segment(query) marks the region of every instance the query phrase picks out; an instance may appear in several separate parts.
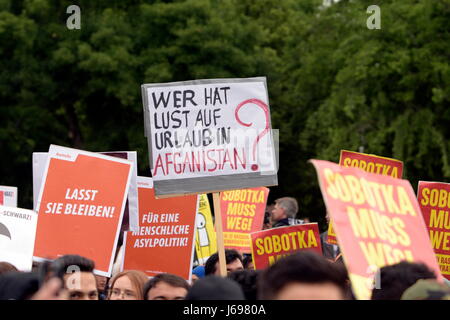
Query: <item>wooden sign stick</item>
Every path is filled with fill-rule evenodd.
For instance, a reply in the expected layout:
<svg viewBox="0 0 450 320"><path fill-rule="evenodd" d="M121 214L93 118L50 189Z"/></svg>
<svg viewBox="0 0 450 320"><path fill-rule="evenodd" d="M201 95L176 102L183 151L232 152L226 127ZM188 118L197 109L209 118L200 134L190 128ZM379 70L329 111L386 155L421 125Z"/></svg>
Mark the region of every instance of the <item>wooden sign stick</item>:
<svg viewBox="0 0 450 320"><path fill-rule="evenodd" d="M221 276L225 277L227 276L226 263L223 234L222 221L220 201L220 193L216 192L218 193L213 193L214 210L215 216L215 223L217 239L217 245L219 261L219 268Z"/></svg>

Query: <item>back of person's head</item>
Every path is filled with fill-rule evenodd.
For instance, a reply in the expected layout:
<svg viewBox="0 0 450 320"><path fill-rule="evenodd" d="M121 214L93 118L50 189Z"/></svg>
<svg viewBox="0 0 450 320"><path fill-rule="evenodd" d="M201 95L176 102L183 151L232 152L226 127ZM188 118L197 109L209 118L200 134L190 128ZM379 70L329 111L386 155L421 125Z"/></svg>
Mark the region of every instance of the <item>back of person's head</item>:
<svg viewBox="0 0 450 320"><path fill-rule="evenodd" d="M260 270L242 270L240 271L235 271L228 275L228 278L236 282L240 285L243 292L246 300L257 300L257 288L258 278L261 272Z"/></svg>
<svg viewBox="0 0 450 320"><path fill-rule="evenodd" d="M267 300L277 299L300 300L323 300L327 299L338 300L347 298L348 279L346 269L342 266L330 262L323 257L311 251L302 251L281 259L265 270L261 275L258 284L258 295L260 299Z"/></svg>
<svg viewBox="0 0 450 320"><path fill-rule="evenodd" d="M275 201L279 208L280 207L284 209L286 214L288 218L294 219L295 218L297 214L299 209L298 207L298 203L296 199L292 197L284 197L276 200Z"/></svg>
<svg viewBox="0 0 450 320"><path fill-rule="evenodd" d="M251 255L246 255L248 256L245 256L242 263L244 268L244 269L248 269L250 265L251 267L252 265L251 269L253 269L253 260Z"/></svg>
<svg viewBox="0 0 450 320"><path fill-rule="evenodd" d="M372 300L400 300L404 291L416 283L420 279L436 279L436 274L423 263L415 263L403 261L393 265L382 267L376 276L380 279L378 289L376 285L372 291Z"/></svg>
<svg viewBox="0 0 450 320"><path fill-rule="evenodd" d="M187 281L179 276L173 274L167 273L163 273L157 275L151 279L144 285L143 292L143 296L144 300L151 300L156 299L160 300L164 299L167 300L174 299L178 300L184 297L190 287ZM167 288L162 288L161 293L154 297L156 295L151 294L151 290L156 290L159 284L164 284ZM173 290L176 289L180 289L180 288L184 290Z"/></svg>
<svg viewBox="0 0 450 320"><path fill-rule="evenodd" d="M144 272L136 270L128 270L117 273L111 280L109 286L108 299L113 299L117 298L116 296L120 295L120 290L115 289L121 289L116 286L118 280L124 277L128 278L133 288L128 292L124 290L128 296L126 299L133 300L144 300L143 292L144 286L148 280L148 276Z"/></svg>
<svg viewBox="0 0 450 320"><path fill-rule="evenodd" d="M15 272L19 271L15 266L8 262L0 262L0 275L9 272Z"/></svg>
<svg viewBox="0 0 450 320"><path fill-rule="evenodd" d="M244 294L240 286L234 281L230 279L212 275L206 277L198 280L194 284L189 290L185 300L245 300Z"/></svg>
<svg viewBox="0 0 450 320"><path fill-rule="evenodd" d="M89 272L93 273L95 266L94 261L79 255L65 255L58 258L50 263L50 272L62 278L66 273L79 272Z"/></svg>
<svg viewBox="0 0 450 320"><path fill-rule="evenodd" d="M29 299L38 291L40 283L39 281L39 277L36 273L20 272L16 272L8 272L0 275L0 300L22 300Z"/></svg>
<svg viewBox="0 0 450 320"><path fill-rule="evenodd" d="M219 257L217 252L215 253L209 257L205 264L205 275L211 275L215 274L216 270L216 265L219 260ZM226 249L225 252L225 256L226 264L229 264L238 259L242 264L243 259L240 253L237 251L233 249Z"/></svg>

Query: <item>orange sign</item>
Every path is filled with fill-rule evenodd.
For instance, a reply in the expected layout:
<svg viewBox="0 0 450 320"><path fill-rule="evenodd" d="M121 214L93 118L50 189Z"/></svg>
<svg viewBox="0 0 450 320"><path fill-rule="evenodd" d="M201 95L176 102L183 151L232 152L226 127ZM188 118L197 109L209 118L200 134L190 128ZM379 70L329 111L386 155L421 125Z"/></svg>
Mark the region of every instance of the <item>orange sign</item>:
<svg viewBox="0 0 450 320"><path fill-rule="evenodd" d="M194 195L162 199L155 199L152 178L138 177L139 227L139 232L126 232L124 240L125 248L122 270L141 270L151 277L161 273L169 273L177 275L185 279L190 280L194 246L194 236L196 228L195 222L198 203L198 196Z"/></svg>
<svg viewBox="0 0 450 320"><path fill-rule="evenodd" d="M95 260L95 272L101 275L110 276L126 200L132 168L132 163L126 160L68 148L51 145L44 175L43 186L40 191L39 199L37 204L38 218L34 251L35 260L53 259L66 254L77 254Z"/></svg>
<svg viewBox="0 0 450 320"><path fill-rule="evenodd" d="M403 170L403 162L395 159L378 156L374 155L355 152L343 150L341 150L340 159L339 164L345 167L356 167L362 170L367 172L379 174L386 175L396 178L402 178Z"/></svg>
<svg viewBox="0 0 450 320"><path fill-rule="evenodd" d="M322 251L318 227L317 223L311 223L309 224L297 225L270 229L252 233L251 235L252 243L252 253L255 269L263 269L271 265L281 258L302 250L313 250L322 256Z"/></svg>
<svg viewBox="0 0 450 320"><path fill-rule="evenodd" d="M422 262L426 264L439 275L439 267L430 243L426 227L416 198L409 181L365 172L356 168L347 168L327 161L311 160L317 171L321 190L340 245L356 297L360 299L370 299L374 276L377 269L387 265L392 265L404 260L414 262Z"/></svg>
<svg viewBox="0 0 450 320"><path fill-rule="evenodd" d="M428 228L431 243L439 263L441 272L446 279L450 281L450 219L449 215L450 207L450 184L448 183L419 181L418 192L418 199L426 225Z"/></svg>
<svg viewBox="0 0 450 320"><path fill-rule="evenodd" d="M225 247L235 249L245 253L251 253L251 242L250 233L262 230L267 199L269 193L269 189L265 187L254 188L228 191L222 192L220 198L223 228L224 242Z"/></svg>

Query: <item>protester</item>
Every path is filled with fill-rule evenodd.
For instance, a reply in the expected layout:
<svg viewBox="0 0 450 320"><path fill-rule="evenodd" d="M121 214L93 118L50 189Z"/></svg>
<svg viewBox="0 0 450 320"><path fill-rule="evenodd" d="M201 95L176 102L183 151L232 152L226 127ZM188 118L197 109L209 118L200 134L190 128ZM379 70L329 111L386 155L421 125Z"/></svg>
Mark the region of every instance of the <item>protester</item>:
<svg viewBox="0 0 450 320"><path fill-rule="evenodd" d="M239 284L244 294L246 300L257 300L257 286L258 278L261 272L260 270L242 270L240 271L236 271L229 274L228 277L229 279L233 280Z"/></svg>
<svg viewBox="0 0 450 320"><path fill-rule="evenodd" d="M298 203L296 199L291 197L283 197L275 200L275 205L272 211L271 219L273 228L291 225L290 220L294 220L297 214L298 210Z"/></svg>
<svg viewBox="0 0 450 320"><path fill-rule="evenodd" d="M303 251L281 259L262 272L258 285L258 295L260 299L267 300L273 299L278 300L340 300L347 299L347 295L348 287L346 270L338 264L333 264L321 256L311 251Z"/></svg>
<svg viewBox="0 0 450 320"><path fill-rule="evenodd" d="M135 270L127 270L119 273L112 278L110 284L108 292L108 300L144 300L143 291L144 285L148 280L148 276L144 272Z"/></svg>
<svg viewBox="0 0 450 320"><path fill-rule="evenodd" d="M185 297L190 287L186 280L176 275L167 273L163 273L157 275L147 282L144 287L143 292L144 300L183 300Z"/></svg>
<svg viewBox="0 0 450 320"><path fill-rule="evenodd" d="M328 227L327 230L324 232L320 234L320 239L322 248L323 256L328 259L332 261L336 260L340 253L340 249L339 246L333 244L329 244L327 241L328 237ZM329 226L330 222L330 217L328 211L326 215L327 226Z"/></svg>
<svg viewBox="0 0 450 320"><path fill-rule="evenodd" d="M96 275L95 275L98 293L99 293L99 300L106 300L108 295L107 291L107 287L109 278L104 276Z"/></svg>
<svg viewBox="0 0 450 320"><path fill-rule="evenodd" d="M61 278L63 281L64 289L67 290L68 300L98 300L98 293L96 280L93 272L95 265L93 261L87 258L77 255L65 255L51 262L49 272L47 276L47 280L54 276Z"/></svg>
<svg viewBox="0 0 450 320"><path fill-rule="evenodd" d="M403 261L393 265L382 267L378 272L375 279L379 279L379 285L375 285L372 291L372 300L400 300L405 290L412 286L420 279L436 279L436 274L423 263L415 263Z"/></svg>
<svg viewBox="0 0 450 320"><path fill-rule="evenodd" d="M405 290L402 295L401 300L450 300L450 287L444 284L438 283L437 281L429 279L420 279L412 286Z"/></svg>
<svg viewBox="0 0 450 320"><path fill-rule="evenodd" d="M252 270L256 269L254 267L252 256L251 254L246 254L243 260L243 265L244 269Z"/></svg>
<svg viewBox="0 0 450 320"><path fill-rule="evenodd" d="M19 271L15 266L8 262L0 262L0 275L8 272Z"/></svg>
<svg viewBox="0 0 450 320"><path fill-rule="evenodd" d="M244 294L240 286L234 281L230 279L212 275L206 277L197 281L189 290L186 297L186 300L245 300Z"/></svg>
<svg viewBox="0 0 450 320"><path fill-rule="evenodd" d="M7 272L0 275L0 300L21 300L30 299L39 289L39 276L35 273Z"/></svg>
<svg viewBox="0 0 450 320"><path fill-rule="evenodd" d="M266 208L264 218L262 230L270 229L272 228L271 213L274 207L273 203L272 205L268 205Z"/></svg>
<svg viewBox="0 0 450 320"><path fill-rule="evenodd" d="M240 270L244 270L242 257L240 253L233 249L226 249L225 252L226 268L228 274L234 271ZM214 253L214 254L210 256L206 262L205 267L205 276L212 275L220 275L219 260L218 253Z"/></svg>
<svg viewBox="0 0 450 320"><path fill-rule="evenodd" d="M197 267L193 269L192 274L192 283L193 283L198 280L204 277L205 277L205 267L203 266L197 266Z"/></svg>

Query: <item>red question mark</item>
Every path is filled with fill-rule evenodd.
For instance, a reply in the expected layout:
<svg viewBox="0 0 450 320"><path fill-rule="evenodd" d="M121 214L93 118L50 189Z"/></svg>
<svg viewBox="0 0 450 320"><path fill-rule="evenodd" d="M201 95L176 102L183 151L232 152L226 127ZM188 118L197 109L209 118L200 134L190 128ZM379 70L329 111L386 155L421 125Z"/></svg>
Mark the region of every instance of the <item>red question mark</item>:
<svg viewBox="0 0 450 320"><path fill-rule="evenodd" d="M258 99L252 98L253 99L248 99L242 102L236 107L235 112L235 117L239 124L243 125L244 126L249 127L253 124L251 123L245 123L240 120L238 113L240 109L240 108L249 103L251 103L255 104L260 107L261 107L264 112L265 115L266 125L265 129L258 135L253 145L253 160L256 161L256 147L261 138L269 131L269 110L267 104L266 104L262 101ZM258 164L253 164L251 167L252 171L257 171L259 167L258 168Z"/></svg>

